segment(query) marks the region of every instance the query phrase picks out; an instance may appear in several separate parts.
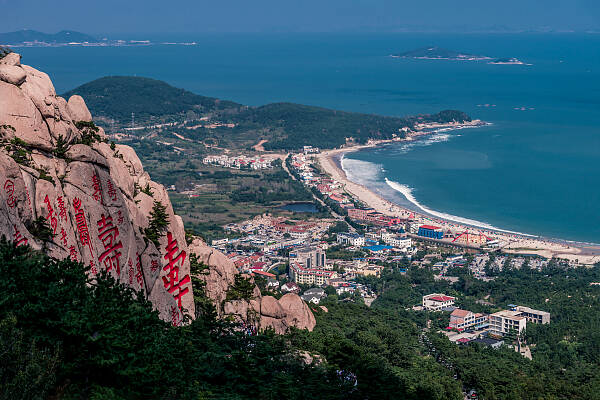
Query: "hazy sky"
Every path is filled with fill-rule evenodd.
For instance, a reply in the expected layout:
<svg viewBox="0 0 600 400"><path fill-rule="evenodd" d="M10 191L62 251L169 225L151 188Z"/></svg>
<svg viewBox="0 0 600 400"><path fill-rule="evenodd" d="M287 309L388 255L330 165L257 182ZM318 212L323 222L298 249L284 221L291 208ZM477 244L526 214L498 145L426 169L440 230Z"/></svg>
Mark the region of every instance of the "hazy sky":
<svg viewBox="0 0 600 400"><path fill-rule="evenodd" d="M48 32L69 29L95 34L127 33L138 32L150 33L225 32L304 32L357 31L442 30L463 31L504 27L509 29L600 30L600 0L233 0L68 0L0 0L2 20L0 31L4 32L22 29L34 29Z"/></svg>

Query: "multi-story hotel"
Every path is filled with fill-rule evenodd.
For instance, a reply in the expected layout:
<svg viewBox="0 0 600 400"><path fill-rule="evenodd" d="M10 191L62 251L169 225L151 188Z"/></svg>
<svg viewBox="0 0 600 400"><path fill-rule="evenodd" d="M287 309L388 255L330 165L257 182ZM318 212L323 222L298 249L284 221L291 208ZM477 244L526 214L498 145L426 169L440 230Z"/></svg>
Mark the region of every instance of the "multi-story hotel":
<svg viewBox="0 0 600 400"><path fill-rule="evenodd" d="M499 336L503 336L513 331L519 334L526 328L527 318L522 316L520 311L507 310L503 310L490 315L489 318L489 332L494 335Z"/></svg>
<svg viewBox="0 0 600 400"><path fill-rule="evenodd" d="M488 316L484 314L471 312L471 311L459 309L455 309L450 316L449 327L460 330L464 329L473 328L479 328L483 327L487 324Z"/></svg>
<svg viewBox="0 0 600 400"><path fill-rule="evenodd" d="M306 268L302 265L296 262L294 262L289 264L289 271L290 277L292 281L298 284L311 284L320 285L327 284L330 279L338 278L336 271L313 268Z"/></svg>

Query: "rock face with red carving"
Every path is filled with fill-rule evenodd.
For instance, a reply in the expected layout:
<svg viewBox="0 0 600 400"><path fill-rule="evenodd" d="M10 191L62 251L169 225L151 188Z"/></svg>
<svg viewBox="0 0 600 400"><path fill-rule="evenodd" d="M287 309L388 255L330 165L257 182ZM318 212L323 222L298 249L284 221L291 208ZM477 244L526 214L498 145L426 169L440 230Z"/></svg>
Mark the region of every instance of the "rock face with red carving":
<svg viewBox="0 0 600 400"><path fill-rule="evenodd" d="M291 327L312 331L316 323L314 316L307 304L296 294L288 293L278 300L271 296L262 296L256 285L251 299L247 300L241 299L226 301L228 291L234 285L236 276L238 272L232 261L220 252L208 246L196 238L189 247L190 252L196 254L198 260L208 266L208 273L199 276L205 283L205 293L214 303L220 316L230 316L247 327L260 330L271 329L280 334L288 332Z"/></svg>
<svg viewBox="0 0 600 400"><path fill-rule="evenodd" d="M152 181L133 150L127 146L109 144L102 129L93 125L90 113L81 97L75 96L67 101L57 95L48 75L21 63L20 56L13 52L0 60L0 234L19 244L28 244L56 258L71 258L90 266L91 276L106 271L121 282L130 286L150 300L162 318L176 325L181 323L184 311L194 316L194 309L189 256L182 219L175 215L164 187ZM159 203L164 205L169 224L158 232L157 240L149 240L146 229L150 226L152 208Z"/></svg>

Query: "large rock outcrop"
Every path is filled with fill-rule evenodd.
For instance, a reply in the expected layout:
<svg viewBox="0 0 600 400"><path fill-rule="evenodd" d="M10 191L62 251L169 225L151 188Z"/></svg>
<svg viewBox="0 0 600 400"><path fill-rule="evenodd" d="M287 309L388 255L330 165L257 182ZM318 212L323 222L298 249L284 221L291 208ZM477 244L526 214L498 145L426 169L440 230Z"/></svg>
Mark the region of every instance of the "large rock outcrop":
<svg viewBox="0 0 600 400"><path fill-rule="evenodd" d="M152 181L132 148L122 145L109 144L102 129L95 126L84 100L79 96L72 96L68 101L58 96L48 75L21 63L21 56L11 52L0 61L0 234L20 244L28 244L56 258L71 258L90 266L90 274L95 275L103 270L147 297L159 312L160 317L177 325L183 320L183 314L195 315L190 269L190 255L195 252L200 260L209 266L209 274L201 276L206 282L205 292L214 302L220 315L231 315L239 321L259 329L272 328L279 333L285 333L291 326L312 330L315 324L314 316L306 304L296 295L288 294L278 300L269 296L262 297L256 286L251 300L224 301L238 271L227 257L197 239L188 249L182 219L174 213L166 191L162 185ZM153 209L159 202L164 208L169 223L155 239L148 233Z"/></svg>
<svg viewBox="0 0 600 400"><path fill-rule="evenodd" d="M226 301L227 293L234 284L238 272L232 261L224 255L196 238L189 247L191 252L197 255L199 261L208 266L208 273L200 276L205 282L205 293L214 303L220 316L230 316L246 325L261 329L271 329L280 334L287 332L290 327L312 330L316 324L314 316L307 304L296 294L289 293L283 296L278 300L271 296L262 296L256 285L251 300L242 299Z"/></svg>
<svg viewBox="0 0 600 400"><path fill-rule="evenodd" d="M181 217L175 216L165 188L151 180L134 151L127 146L108 144L102 129L93 126L91 115L82 98L76 95L67 101L57 95L48 75L20 63L20 56L12 53L0 60L0 226L0 234L20 244L28 244L57 258L70 258L89 265L92 276L106 270L121 282L129 285L151 301L163 319L180 325L185 311L194 316L194 305L190 274L189 252ZM164 205L169 224L160 233L157 241L148 240L146 232L155 201Z"/></svg>

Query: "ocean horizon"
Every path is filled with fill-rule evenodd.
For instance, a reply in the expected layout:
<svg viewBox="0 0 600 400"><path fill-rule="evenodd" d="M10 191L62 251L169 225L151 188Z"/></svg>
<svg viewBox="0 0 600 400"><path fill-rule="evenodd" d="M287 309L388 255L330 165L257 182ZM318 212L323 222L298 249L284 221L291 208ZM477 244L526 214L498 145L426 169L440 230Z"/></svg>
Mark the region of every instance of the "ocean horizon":
<svg viewBox="0 0 600 400"><path fill-rule="evenodd" d="M89 81L108 75L136 75L159 79L199 94L227 99L250 105L285 101L359 112L398 116L437 112L446 109L458 109L492 124L485 127L435 133L410 143L396 143L347 154L342 163L349 177L401 205L415 207L501 229L554 238L594 243L600 242L600 128L597 122L600 112L600 35L588 34L268 34L189 35L167 38L163 40L194 41L197 46L88 47L15 48L23 55L23 63L35 66L52 75L58 94ZM530 65L491 65L486 62L396 59L389 55L424 46L438 46L467 53L497 57L515 57Z"/></svg>

